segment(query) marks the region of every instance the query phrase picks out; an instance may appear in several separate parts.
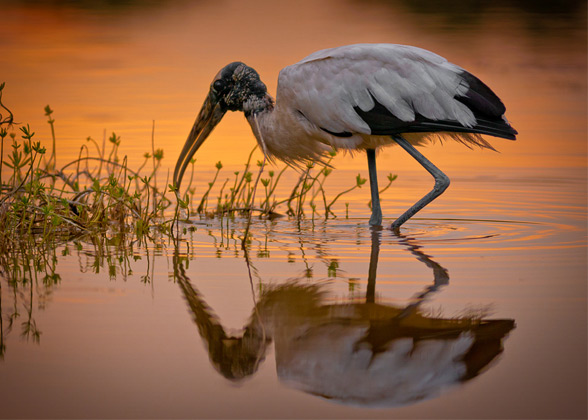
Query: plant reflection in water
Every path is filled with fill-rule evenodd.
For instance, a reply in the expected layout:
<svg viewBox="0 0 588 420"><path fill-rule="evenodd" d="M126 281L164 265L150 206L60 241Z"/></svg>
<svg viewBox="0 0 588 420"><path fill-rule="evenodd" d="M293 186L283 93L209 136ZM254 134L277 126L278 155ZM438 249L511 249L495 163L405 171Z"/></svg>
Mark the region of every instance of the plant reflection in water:
<svg viewBox="0 0 588 420"><path fill-rule="evenodd" d="M46 249L35 244L23 244L20 252L0 255L0 265L7 289L0 292L0 358L6 352L6 336L20 324L21 336L38 343L41 337L33 309L42 310L62 281L57 267L61 256L77 255L80 272L99 273L104 271L111 280L132 276L136 259L146 259L141 277L142 282L153 284L155 254L173 256L173 278L180 287L206 346L211 363L221 375L233 381L250 377L257 372L270 345L274 342L277 373L283 383L306 392L345 403L369 406L389 406L405 404L432 397L451 385L466 381L480 374L503 350L503 340L514 327L514 320L487 320L481 313L450 320L425 313L420 305L431 295L450 282L447 270L424 252L416 239L397 235L397 242L414 258L428 267L433 272L433 281L404 306L384 304L376 301L376 280L382 233L372 230L366 293L360 300L353 297L348 303L331 303L325 282L308 281L313 269L305 262L309 275L277 285L266 284L249 257L254 240L242 251L238 240L230 240L239 231L221 230L222 239L217 242L215 229L209 232L218 251L244 255L255 299L249 320L240 336L230 336L186 273L185 266L199 249L192 249L186 257L175 245L172 255L167 254L165 237L151 243L133 243L119 237L79 238ZM317 255L335 274L338 269L328 251L317 244ZM268 236L261 234L265 240L259 242L255 261L269 257ZM257 295L253 289L253 276L260 281ZM308 247L300 242L301 257Z"/></svg>
<svg viewBox="0 0 588 420"><path fill-rule="evenodd" d="M471 315L454 320L426 315L419 307L430 294L449 282L448 271L423 252L414 239L399 234L398 239L408 252L433 271L433 283L420 293L405 307L380 304L375 300L376 278L381 233L375 230L371 234L371 253L365 302L329 304L325 300L327 292L322 284L310 284L302 279L263 288L241 337L227 335L220 320L188 277L177 247L174 256L174 275L185 297L201 336L206 344L210 360L215 369L227 379L238 381L254 374L264 360L268 346L274 341L277 373L280 380L287 385L318 396L344 403L366 406L393 406L407 404L434 397L447 387L470 380L480 374L503 350L503 341L515 325L512 319L489 320L480 315ZM245 255L253 292L252 264L245 250Z"/></svg>
<svg viewBox="0 0 588 420"><path fill-rule="evenodd" d="M137 260L146 259L146 270L141 277L142 283L151 284L154 276L155 254L163 251L162 237L158 237L153 241L148 243L145 238L138 242L124 232L108 236L83 234L61 238L54 241L39 241L33 236L21 238L13 243L18 245L0 253L0 361L4 358L7 348L6 344L8 336L20 326L20 336L35 343L40 343L43 332L37 324L35 309L42 311L47 307L54 293L62 283L62 276L59 272L59 260L70 255L76 256L79 272L85 274L99 274L106 271L110 280L126 280L133 275L133 265ZM2 289L5 283L7 290Z"/></svg>

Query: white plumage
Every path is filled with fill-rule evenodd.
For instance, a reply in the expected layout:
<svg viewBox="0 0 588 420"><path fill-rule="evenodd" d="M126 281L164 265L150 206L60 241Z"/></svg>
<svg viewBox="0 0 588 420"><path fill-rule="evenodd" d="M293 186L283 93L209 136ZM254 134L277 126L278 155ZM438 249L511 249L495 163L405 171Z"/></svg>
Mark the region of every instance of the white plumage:
<svg viewBox="0 0 588 420"><path fill-rule="evenodd" d="M387 44L357 44L315 52L298 63L284 68L279 74L275 110L258 116L264 142L272 155L287 162L317 160L332 148L323 145L344 149L369 149L394 142L389 135L383 136L373 135L369 125L354 111L355 106L367 112L375 106L374 98L401 121L414 122L416 113L433 120L446 120L458 122L465 127L473 127L477 121L471 110L454 98L464 96L469 88L467 81L460 75L464 69L429 51L410 46ZM460 133L455 140L491 148L489 144L478 135ZM408 135L407 139L414 144L420 144L434 132ZM337 137L321 129L336 133L348 132L353 134L349 137Z"/></svg>
<svg viewBox="0 0 588 420"><path fill-rule="evenodd" d="M374 107L372 96L402 121L413 121L417 112L430 119L451 119L470 127L476 123L473 113L463 104L455 100L454 96L464 96L469 86L458 74L464 70L435 54L419 48L386 44L359 44L320 51L281 71L278 80L278 100L311 116L315 123L334 132L349 131L371 135L370 127L353 111L355 106L366 112Z"/></svg>

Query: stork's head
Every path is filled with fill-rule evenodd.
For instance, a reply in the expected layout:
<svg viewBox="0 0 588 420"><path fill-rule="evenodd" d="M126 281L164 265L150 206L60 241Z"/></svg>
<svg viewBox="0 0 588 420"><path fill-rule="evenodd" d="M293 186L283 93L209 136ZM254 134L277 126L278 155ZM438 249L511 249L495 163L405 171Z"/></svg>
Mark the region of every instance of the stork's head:
<svg viewBox="0 0 588 420"><path fill-rule="evenodd" d="M227 111L242 111L248 116L264 109L267 105L267 88L261 81L257 72L252 68L241 62L234 62L224 67L215 77L210 86L210 90L188 137L176 165L174 173L174 184L178 189L184 173L192 157L222 118Z"/></svg>

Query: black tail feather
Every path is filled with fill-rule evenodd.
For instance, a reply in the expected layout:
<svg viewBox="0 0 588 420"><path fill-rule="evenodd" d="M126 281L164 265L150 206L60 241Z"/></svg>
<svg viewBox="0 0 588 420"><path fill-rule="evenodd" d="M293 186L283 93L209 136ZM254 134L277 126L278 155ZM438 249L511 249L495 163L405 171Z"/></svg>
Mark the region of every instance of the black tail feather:
<svg viewBox="0 0 588 420"><path fill-rule="evenodd" d="M420 114L416 114L414 121L403 121L395 116L372 96L375 105L370 111L364 111L358 107L354 107L355 112L369 125L372 135L395 135L405 133L450 132L483 134L512 140L516 140L517 131L503 118L505 108L500 100L487 86L474 76L464 71L464 81L468 83L470 88L465 96L454 98L469 107L476 119L476 125L469 127L464 126L457 121L439 120L434 120L427 118Z"/></svg>
<svg viewBox="0 0 588 420"><path fill-rule="evenodd" d="M440 132L444 131L451 132L474 133L494 136L511 140L516 140L517 131L505 122L497 122L478 119L477 124L473 127L465 127L456 122L440 121L422 121L418 126L408 127L404 132Z"/></svg>
<svg viewBox="0 0 588 420"><path fill-rule="evenodd" d="M455 99L461 102L469 108L476 116L481 118L498 119L502 117L506 112L506 108L498 96L485 84L479 79L467 71L463 71L460 75L467 84L469 88L465 95L455 97Z"/></svg>

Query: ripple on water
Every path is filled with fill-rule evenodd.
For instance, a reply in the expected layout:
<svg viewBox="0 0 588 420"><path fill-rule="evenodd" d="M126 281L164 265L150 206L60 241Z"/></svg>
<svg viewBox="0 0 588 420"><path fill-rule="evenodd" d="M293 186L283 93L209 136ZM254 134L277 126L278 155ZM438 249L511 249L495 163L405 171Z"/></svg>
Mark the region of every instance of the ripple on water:
<svg viewBox="0 0 588 420"><path fill-rule="evenodd" d="M412 239L423 245L450 245L461 250L484 248L489 249L560 249L584 246L584 237L582 227L571 224L548 222L520 221L480 219L435 219L415 218L404 226L398 235L387 229L376 232L383 242L393 242L397 240ZM317 245L330 245L339 248L360 245L371 241L373 231L369 227L367 219L334 219L319 222L305 221L299 223L290 220L282 219L273 221L253 220L251 227L252 241L265 241L270 249L282 246ZM218 246L228 246L239 243L246 221L237 219L228 223L210 219L207 224L199 224L194 232L183 238L193 246L204 252L212 243Z"/></svg>

